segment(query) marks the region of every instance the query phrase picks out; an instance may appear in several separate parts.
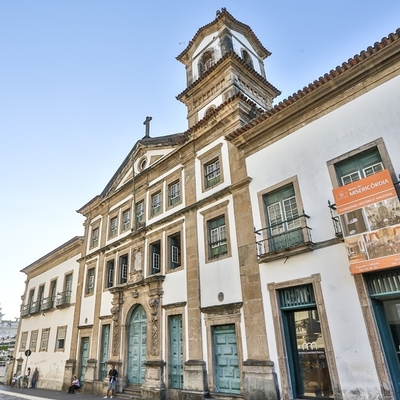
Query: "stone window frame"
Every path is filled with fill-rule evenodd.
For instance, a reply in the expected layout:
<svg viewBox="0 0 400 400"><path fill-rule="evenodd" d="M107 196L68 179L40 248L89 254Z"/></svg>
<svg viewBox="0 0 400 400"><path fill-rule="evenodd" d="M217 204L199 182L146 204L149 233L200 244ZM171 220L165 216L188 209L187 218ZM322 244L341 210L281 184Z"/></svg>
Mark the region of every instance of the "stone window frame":
<svg viewBox="0 0 400 400"><path fill-rule="evenodd" d="M89 249L92 249L98 247L100 243L100 221L97 221L96 223L90 226L90 242ZM95 237L94 232L97 232L97 238Z"/></svg>
<svg viewBox="0 0 400 400"><path fill-rule="evenodd" d="M123 233L128 231L131 229L132 221L132 209L130 205L127 205L121 208L121 218L120 229L120 233ZM126 221L125 223L124 218L127 213L129 213L129 218L127 223Z"/></svg>
<svg viewBox="0 0 400 400"><path fill-rule="evenodd" d="M37 329L31 331L30 339L30 343L29 348L32 352L36 352L38 337L39 330Z"/></svg>
<svg viewBox="0 0 400 400"><path fill-rule="evenodd" d="M154 218L157 217L163 213L164 204L162 203L164 202L163 195L163 181L160 181L152 187L149 191L149 200L148 215L148 219ZM154 213L153 208L153 199L156 194L160 193L160 209L158 212Z"/></svg>
<svg viewBox="0 0 400 400"><path fill-rule="evenodd" d="M27 342L28 336L28 331L24 331L21 333L20 348L19 352L24 352L26 349Z"/></svg>
<svg viewBox="0 0 400 400"><path fill-rule="evenodd" d="M109 241L110 240L115 238L118 236L119 218L118 212L114 212L108 216L108 228L107 232L108 234L107 236ZM113 221L115 221L115 229L113 229Z"/></svg>
<svg viewBox="0 0 400 400"><path fill-rule="evenodd" d="M201 77L209 70L214 66L215 62L215 58L214 49L212 48L206 48L201 54L198 61L198 76ZM205 57L208 56L210 57Z"/></svg>
<svg viewBox="0 0 400 400"><path fill-rule="evenodd" d="M219 144L213 147L213 148L198 156L199 162L200 160L201 168L202 192L205 192L211 190L217 186L221 185L224 181L224 172L222 158L222 148L223 144L219 142ZM219 176L220 178L217 184L207 187L206 180L206 176L205 169L207 165L214 161L214 160L218 160L219 162L220 175Z"/></svg>
<svg viewBox="0 0 400 400"><path fill-rule="evenodd" d="M129 281L129 277L131 264L130 253L128 249L124 250L120 250L118 255L118 259L117 268L116 270L118 275L113 275L116 276L117 281L116 280L116 285L125 284ZM126 263L122 263L125 259ZM126 280L123 283L122 280ZM124 272L125 269L125 274ZM115 268L114 271L115 272Z"/></svg>
<svg viewBox="0 0 400 400"><path fill-rule="evenodd" d="M227 258L232 257L231 242L229 223L229 212L228 210L229 200L226 200L199 213L203 216L203 229L204 239L205 263L211 263ZM225 220L225 224L227 247L227 253L222 255L218 257L210 258L209 233L208 222L224 215Z"/></svg>
<svg viewBox="0 0 400 400"><path fill-rule="evenodd" d="M95 265L91 264L90 266L88 263L86 273L85 292L85 297L93 296L95 291L95 280L96 274ZM93 281L91 285L91 280Z"/></svg>
<svg viewBox="0 0 400 400"><path fill-rule="evenodd" d="M165 251L164 242L164 236L162 231L158 231L148 237L147 238L147 260L146 273L147 277L165 273L165 264L164 255ZM159 259L160 265L159 271L155 274L152 274L152 265L153 261L152 252L152 246L158 242L160 243L160 255Z"/></svg>
<svg viewBox="0 0 400 400"><path fill-rule="evenodd" d="M112 287L116 286L116 272L117 268L115 256L114 254L112 257L107 257L104 261L105 265L104 272L105 270L104 282L104 286L103 290L107 290ZM112 281L110 286L109 277L109 263L113 262L113 276Z"/></svg>
<svg viewBox="0 0 400 400"><path fill-rule="evenodd" d="M172 273L177 271L184 270L184 259L185 261L184 252L185 248L184 243L184 234L183 219L173 224L165 229L165 247L164 274ZM181 247L180 251L181 253L180 262L180 266L171 270L170 265L171 247L169 242L169 238L178 233L180 234L180 241Z"/></svg>
<svg viewBox="0 0 400 400"><path fill-rule="evenodd" d="M48 345L50 337L50 328L42 328L39 353L40 352L47 352L48 350Z"/></svg>
<svg viewBox="0 0 400 400"><path fill-rule="evenodd" d="M186 336L187 332L186 327L187 322L186 321L186 310L187 302L185 301L183 302L164 305L162 307L164 310L165 319L164 320L164 331L167 332L165 340L166 340L165 355L165 360L169 360L170 352L170 346L169 323L169 317L176 315L182 315L182 331L183 353L183 359L185 363L186 357L186 341L187 343ZM168 361L165 366L165 377L168 382Z"/></svg>
<svg viewBox="0 0 400 400"><path fill-rule="evenodd" d="M287 355L285 343L285 334L282 321L278 295L279 290L297 286L308 285L312 285L317 309L320 320L321 329L324 339L326 351L326 357L331 380L332 387L334 391L333 398L342 398L340 382L332 340L330 333L329 324L325 307L321 282L321 275L318 273L305 277L286 281L269 283L267 287L269 294L272 313L273 324L276 340L276 346L281 382L282 398L292 398L290 370L287 360Z"/></svg>
<svg viewBox="0 0 400 400"><path fill-rule="evenodd" d="M214 352L213 339L213 333L212 329L214 326L229 325L235 325L235 330L238 354L238 360L241 382L243 382L243 348L242 339L244 332L242 332L242 312L243 303L235 303L201 308L201 312L203 313L206 332L206 340L209 345L207 347L207 357L209 361L208 370L211 371L216 371ZM209 372L208 377L208 385L211 392L215 392L217 387L215 374Z"/></svg>
<svg viewBox="0 0 400 400"><path fill-rule="evenodd" d="M299 214L302 214L304 208L300 190L300 187L297 175L292 177L288 178L258 192L257 195L259 210L261 221L262 236L262 240L268 240L268 234L266 229L268 225L267 226L268 216L267 211L264 205L264 196L265 196L273 192L278 191L291 184L293 185L296 201L297 207Z"/></svg>
<svg viewBox="0 0 400 400"><path fill-rule="evenodd" d="M327 160L327 165L330 178L332 183L332 187L335 188L342 186L340 181L338 179L335 166L339 163L351 157L355 156L373 148L377 148L382 160L385 169L389 170L391 176L393 181L396 182L397 178L395 171L385 144L383 138L377 138L377 139L345 153L328 161Z"/></svg>
<svg viewBox="0 0 400 400"><path fill-rule="evenodd" d="M66 339L67 329L67 325L62 325L64 326L58 326L57 329L55 344L55 348L54 351L57 352L64 352L65 350ZM63 346L58 348L59 340L63 340Z"/></svg>
<svg viewBox="0 0 400 400"><path fill-rule="evenodd" d="M134 216L135 226L137 227L138 224L144 224L146 221L146 204L145 199L144 197L139 200L135 202ZM137 213L138 207L136 207L140 204L143 204L143 213L141 214L142 220L143 221L138 221L138 217Z"/></svg>

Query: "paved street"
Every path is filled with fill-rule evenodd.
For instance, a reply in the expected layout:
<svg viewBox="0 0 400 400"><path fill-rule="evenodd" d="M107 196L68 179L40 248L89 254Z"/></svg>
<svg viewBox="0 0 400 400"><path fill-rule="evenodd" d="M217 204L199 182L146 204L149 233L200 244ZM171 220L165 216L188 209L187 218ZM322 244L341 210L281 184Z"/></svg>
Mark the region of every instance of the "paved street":
<svg viewBox="0 0 400 400"><path fill-rule="evenodd" d="M93 395L79 393L75 395L72 395L65 392L36 388L38 389L24 389L12 388L9 386L4 385L0 385L0 400L18 400L22 399L33 400L41 400L45 399L50 400L69 400L73 399L88 400L100 399L102 397L92 396Z"/></svg>

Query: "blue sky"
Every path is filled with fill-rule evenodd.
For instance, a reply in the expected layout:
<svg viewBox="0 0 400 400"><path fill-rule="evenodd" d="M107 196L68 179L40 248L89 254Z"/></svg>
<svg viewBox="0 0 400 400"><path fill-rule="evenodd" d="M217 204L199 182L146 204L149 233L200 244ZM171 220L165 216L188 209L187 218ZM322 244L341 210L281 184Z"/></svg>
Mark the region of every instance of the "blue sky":
<svg viewBox="0 0 400 400"><path fill-rule="evenodd" d="M6 320L18 316L26 277L20 270L75 236L83 234L83 218L74 211L100 193L136 141L144 136L143 121L147 115L152 116L151 137L184 131L187 127L185 106L174 98L185 88L185 69L175 58L183 51L198 29L214 20L216 10L225 7L235 18L251 27L258 38L272 54L265 62L267 80L283 92L278 101L284 99L400 27L400 4L398 0L381 1L339 0L334 3L322 0L257 0L195 1L181 0L157 1L119 0L0 0L0 174L2 189L0 204L2 227L0 231L1 260L0 303Z"/></svg>

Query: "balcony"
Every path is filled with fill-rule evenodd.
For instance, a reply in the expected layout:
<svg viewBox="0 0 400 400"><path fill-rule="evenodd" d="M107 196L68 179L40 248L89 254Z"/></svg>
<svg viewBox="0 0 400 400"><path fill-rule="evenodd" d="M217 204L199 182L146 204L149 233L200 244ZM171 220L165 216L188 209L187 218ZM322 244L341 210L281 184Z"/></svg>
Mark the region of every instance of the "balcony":
<svg viewBox="0 0 400 400"><path fill-rule="evenodd" d="M30 304L29 308L29 312L32 316L32 314L36 314L40 312L40 302L35 301L31 303Z"/></svg>
<svg viewBox="0 0 400 400"><path fill-rule="evenodd" d="M23 305L21 309L21 317L25 317L29 315L30 306L28 303L27 305Z"/></svg>
<svg viewBox="0 0 400 400"><path fill-rule="evenodd" d="M58 308L62 308L70 305L71 299L71 291L64 291L66 292L61 292L57 293L56 306Z"/></svg>
<svg viewBox="0 0 400 400"><path fill-rule="evenodd" d="M49 296L51 297L44 298L41 303L41 311L49 310L50 309L54 307L54 301L53 297Z"/></svg>
<svg viewBox="0 0 400 400"><path fill-rule="evenodd" d="M307 225L307 220L309 216L303 213L303 214L291 219L285 221L281 221L278 223L255 231L256 237L256 244L257 256L260 261L269 261L277 259L284 258L294 255L306 252L311 251L315 248L315 243L312 242L311 233L312 228ZM257 236L261 235L262 239L257 240Z"/></svg>

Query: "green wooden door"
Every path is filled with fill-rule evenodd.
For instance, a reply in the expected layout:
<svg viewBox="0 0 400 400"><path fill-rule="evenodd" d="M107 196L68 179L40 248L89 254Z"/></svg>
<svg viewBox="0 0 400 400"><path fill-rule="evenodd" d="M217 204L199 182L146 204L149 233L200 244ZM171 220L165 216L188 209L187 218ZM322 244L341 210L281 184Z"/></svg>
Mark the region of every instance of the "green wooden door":
<svg viewBox="0 0 400 400"><path fill-rule="evenodd" d="M99 380L103 380L107 377L108 373L107 368L107 363L109 351L109 343L110 329L110 325L104 325L102 329L101 355L100 363Z"/></svg>
<svg viewBox="0 0 400 400"><path fill-rule="evenodd" d="M383 301L376 299L372 299L373 308L374 310L379 332L382 340L381 341L388 365L395 394L397 400L400 400L400 320L399 314L400 306L400 299Z"/></svg>
<svg viewBox="0 0 400 400"><path fill-rule="evenodd" d="M85 380L85 375L87 366L87 362L89 357L89 338L82 338L81 341L81 347L80 368L80 380L81 384L83 384Z"/></svg>
<svg viewBox="0 0 400 400"><path fill-rule="evenodd" d="M147 318L145 310L142 306L137 306L131 316L129 327L128 360L128 381L133 384L142 384L145 379L146 366L145 368L147 342Z"/></svg>
<svg viewBox="0 0 400 400"><path fill-rule="evenodd" d="M169 317L169 343L170 343L168 368L169 374L169 384L171 388L182 389L183 387L183 352L182 329L182 315L174 315Z"/></svg>
<svg viewBox="0 0 400 400"><path fill-rule="evenodd" d="M225 393L240 394L240 374L237 349L235 326L233 325L227 325L215 326L213 329L214 355L215 359L215 366L216 388L218 392Z"/></svg>

